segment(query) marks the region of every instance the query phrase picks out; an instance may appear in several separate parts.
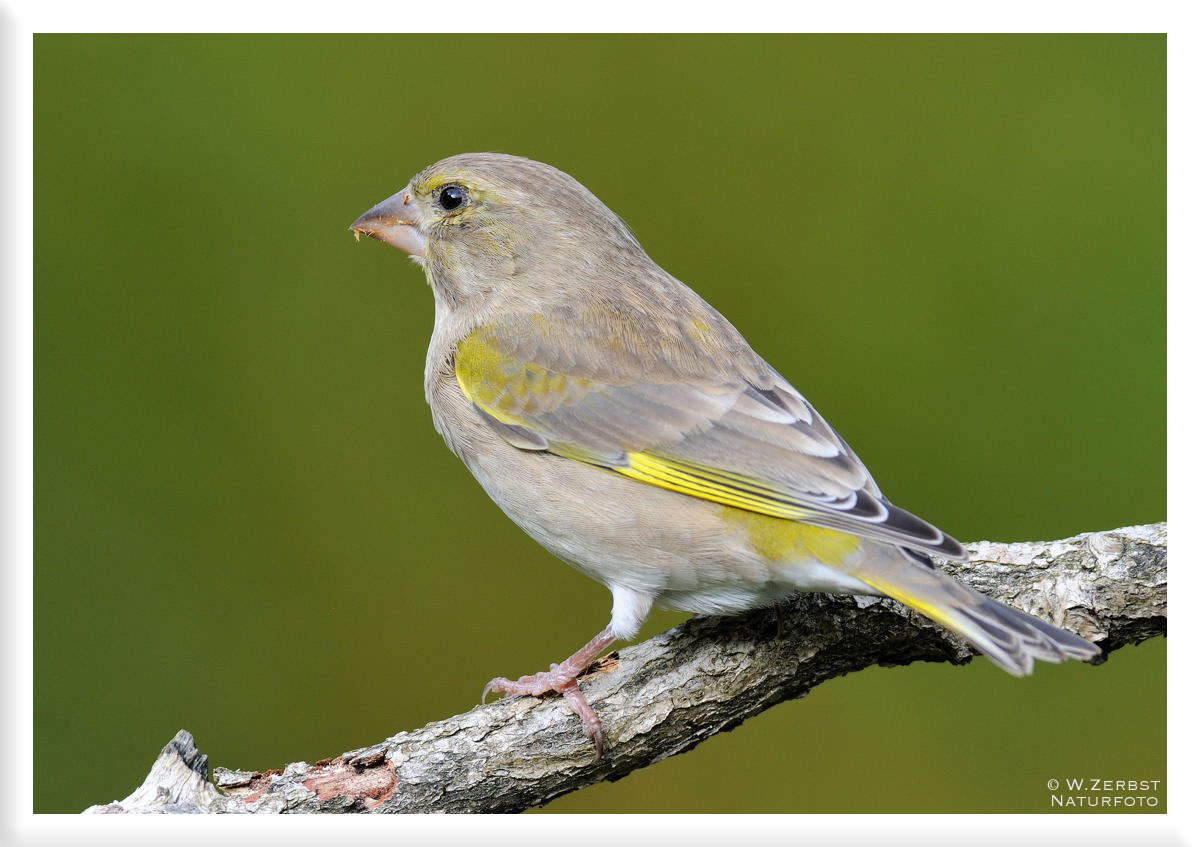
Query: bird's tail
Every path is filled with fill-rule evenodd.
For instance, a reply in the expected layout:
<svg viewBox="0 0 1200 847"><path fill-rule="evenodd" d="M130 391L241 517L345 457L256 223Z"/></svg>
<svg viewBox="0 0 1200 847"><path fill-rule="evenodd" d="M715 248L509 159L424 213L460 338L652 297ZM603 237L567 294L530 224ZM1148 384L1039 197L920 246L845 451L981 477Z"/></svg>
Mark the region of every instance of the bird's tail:
<svg viewBox="0 0 1200 847"><path fill-rule="evenodd" d="M1087 660L1099 654L1100 650L1095 644L1031 615L1008 606L967 587L939 570L920 552L902 550L903 555L878 556L854 570L853 575L878 591L912 608L962 637L1001 668L1017 676L1031 674L1035 659L1056 662L1071 659Z"/></svg>

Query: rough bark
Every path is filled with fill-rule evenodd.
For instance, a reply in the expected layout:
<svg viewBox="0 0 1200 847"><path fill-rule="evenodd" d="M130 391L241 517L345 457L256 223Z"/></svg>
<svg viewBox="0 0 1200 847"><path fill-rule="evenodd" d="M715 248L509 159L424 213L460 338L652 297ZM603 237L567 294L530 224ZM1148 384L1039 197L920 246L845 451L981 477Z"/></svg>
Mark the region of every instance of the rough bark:
<svg viewBox="0 0 1200 847"><path fill-rule="evenodd" d="M820 682L874 665L900 665L918 661L969 662L974 654L961 640L891 600L803 594L779 607L726 618L695 618L667 632L601 659L580 682L604 723L608 751L599 762L575 715L557 698L516 698L499 701L312 765L299 762L265 772L216 769L212 783L207 778L207 757L198 752L189 733L181 730L163 750L143 785L123 801L87 809L87 813L516 812L600 781L617 779L636 769L684 751L782 701L803 696ZM1086 534L1054 542L968 545L970 561L939 565L982 592L1081 634L1108 651L1166 633L1167 530L1165 523Z"/></svg>

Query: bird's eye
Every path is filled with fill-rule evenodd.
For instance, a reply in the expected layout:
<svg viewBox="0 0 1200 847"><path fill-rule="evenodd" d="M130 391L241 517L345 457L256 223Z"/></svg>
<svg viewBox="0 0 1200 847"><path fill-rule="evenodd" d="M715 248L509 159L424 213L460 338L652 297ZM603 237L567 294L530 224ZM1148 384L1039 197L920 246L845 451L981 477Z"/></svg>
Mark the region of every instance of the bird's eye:
<svg viewBox="0 0 1200 847"><path fill-rule="evenodd" d="M447 211L451 211L461 207L467 198L467 194L465 189L458 185L450 185L443 188L440 192L438 197L438 201L441 207Z"/></svg>

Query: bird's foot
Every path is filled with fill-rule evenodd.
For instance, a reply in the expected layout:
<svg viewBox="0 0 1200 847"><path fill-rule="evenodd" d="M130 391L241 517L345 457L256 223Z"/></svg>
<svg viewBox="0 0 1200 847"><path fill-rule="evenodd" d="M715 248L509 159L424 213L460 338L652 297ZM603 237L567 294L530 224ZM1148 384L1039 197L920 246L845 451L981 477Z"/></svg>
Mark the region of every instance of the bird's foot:
<svg viewBox="0 0 1200 847"><path fill-rule="evenodd" d="M580 717L584 734L594 742L597 760L603 756L603 734L600 719L580 690L576 676L559 670L560 666L552 665L550 670L521 677L515 681L500 677L491 680L485 687L483 694L485 703L488 693L500 693L504 696L540 696L551 693L560 694L571 709Z"/></svg>
<svg viewBox="0 0 1200 847"><path fill-rule="evenodd" d="M530 675L522 676L516 680L500 677L492 679L485 687L483 693L484 703L490 693L499 693L505 696L540 696L552 692L561 694L566 687L576 682L579 672L572 673L559 664L552 664L549 670Z"/></svg>
<svg viewBox="0 0 1200 847"><path fill-rule="evenodd" d="M580 691L578 678L596 658L616 640L607 629L561 664L552 664L549 670L511 680L503 677L494 678L484 687L483 696L484 703L491 692L499 693L506 697L513 696L540 696L551 693L560 694L572 710L580 717L584 734L594 742L597 760L603 755L604 743L600 719Z"/></svg>

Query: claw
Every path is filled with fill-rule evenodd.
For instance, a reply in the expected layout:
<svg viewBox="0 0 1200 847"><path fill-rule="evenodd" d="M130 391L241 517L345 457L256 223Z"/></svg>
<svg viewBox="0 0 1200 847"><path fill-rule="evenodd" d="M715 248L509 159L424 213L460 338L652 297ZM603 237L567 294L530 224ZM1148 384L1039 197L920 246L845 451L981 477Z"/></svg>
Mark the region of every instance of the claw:
<svg viewBox="0 0 1200 847"><path fill-rule="evenodd" d="M497 677L488 682L484 687L481 700L483 704L487 704L487 698L490 693L499 693L503 697L511 696L516 693L515 689L528 678L524 677L520 679L515 683L511 680L501 677Z"/></svg>
<svg viewBox="0 0 1200 847"><path fill-rule="evenodd" d="M579 689L577 681L573 680L569 685L564 687L561 693L565 701L576 714L580 717L584 734L593 740L596 751L595 761L599 761L603 758L604 744L602 726L599 718Z"/></svg>

